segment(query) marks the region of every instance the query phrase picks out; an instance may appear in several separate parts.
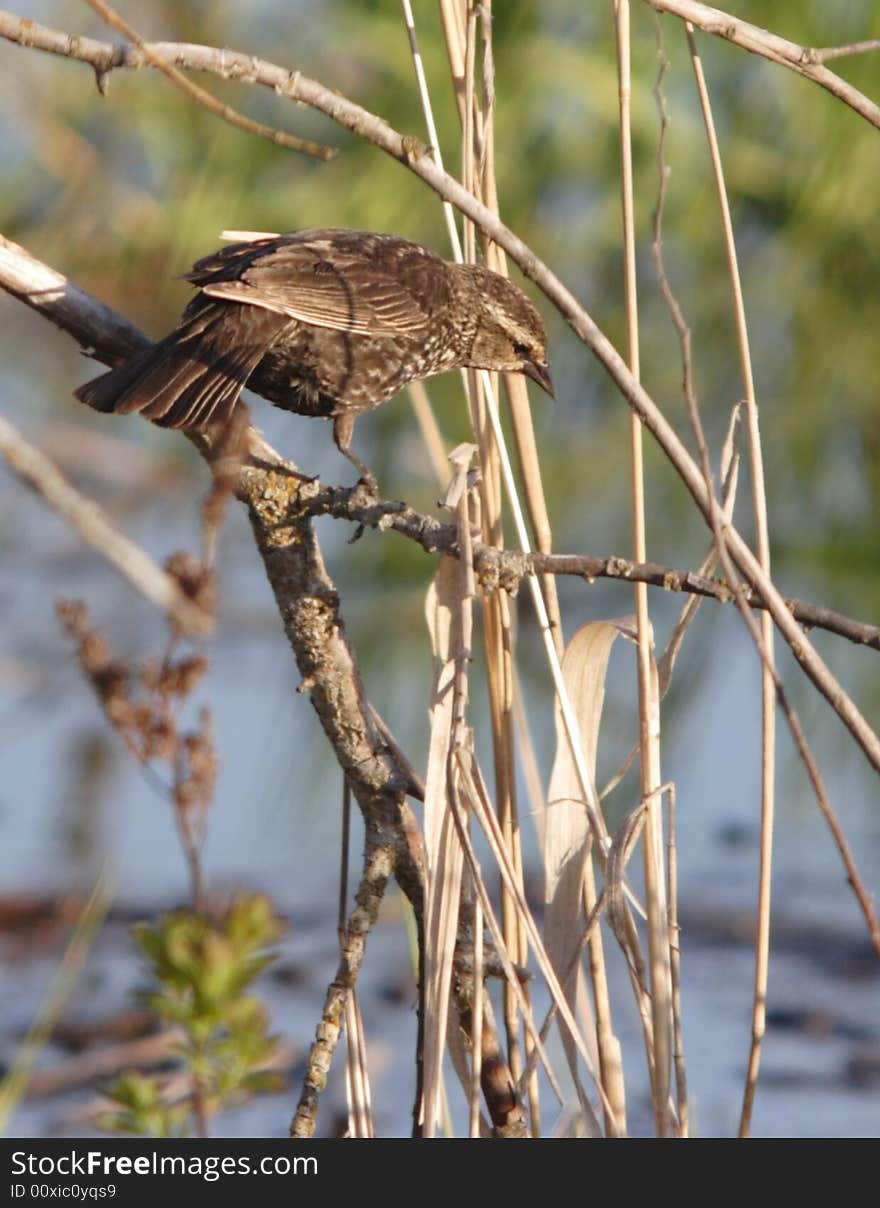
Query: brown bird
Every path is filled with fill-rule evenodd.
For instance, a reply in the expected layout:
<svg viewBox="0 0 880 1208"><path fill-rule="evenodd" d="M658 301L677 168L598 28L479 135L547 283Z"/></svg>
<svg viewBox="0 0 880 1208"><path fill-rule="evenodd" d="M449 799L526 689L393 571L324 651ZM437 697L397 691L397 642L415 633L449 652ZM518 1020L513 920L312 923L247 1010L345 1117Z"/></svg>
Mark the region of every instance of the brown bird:
<svg viewBox="0 0 880 1208"><path fill-rule="evenodd" d="M174 331L150 348L80 387L75 396L100 412L140 413L160 426L196 430L228 422L244 384L285 410L333 419L336 445L368 481L373 476L350 447L356 416L381 405L409 383L459 366L527 374L552 396L543 321L519 286L479 265L449 263L424 247L394 236L344 229L320 228L233 244L198 262L184 278L200 287Z"/></svg>

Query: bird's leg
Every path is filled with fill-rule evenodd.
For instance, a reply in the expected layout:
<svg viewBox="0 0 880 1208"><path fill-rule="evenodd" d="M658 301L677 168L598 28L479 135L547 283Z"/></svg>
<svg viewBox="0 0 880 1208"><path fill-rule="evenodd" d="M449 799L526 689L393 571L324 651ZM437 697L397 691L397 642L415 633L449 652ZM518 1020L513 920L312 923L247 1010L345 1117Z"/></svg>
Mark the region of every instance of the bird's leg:
<svg viewBox="0 0 880 1208"><path fill-rule="evenodd" d="M378 483L375 475L357 455L350 446L357 415L351 412L343 412L334 418L333 432L334 440L340 452L357 468L362 479L371 493L378 494Z"/></svg>

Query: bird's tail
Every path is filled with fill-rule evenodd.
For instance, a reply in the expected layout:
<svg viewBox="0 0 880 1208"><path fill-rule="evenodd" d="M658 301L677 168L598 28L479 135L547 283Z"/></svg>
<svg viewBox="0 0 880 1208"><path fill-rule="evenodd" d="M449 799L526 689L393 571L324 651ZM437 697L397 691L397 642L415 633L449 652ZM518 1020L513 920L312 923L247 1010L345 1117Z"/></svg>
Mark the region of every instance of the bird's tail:
<svg viewBox="0 0 880 1208"><path fill-rule="evenodd" d="M187 309L180 325L167 337L113 369L85 383L74 392L77 398L99 412L123 414L138 412L162 427L193 429L227 421L248 378L289 320L272 312L213 300L200 296Z"/></svg>

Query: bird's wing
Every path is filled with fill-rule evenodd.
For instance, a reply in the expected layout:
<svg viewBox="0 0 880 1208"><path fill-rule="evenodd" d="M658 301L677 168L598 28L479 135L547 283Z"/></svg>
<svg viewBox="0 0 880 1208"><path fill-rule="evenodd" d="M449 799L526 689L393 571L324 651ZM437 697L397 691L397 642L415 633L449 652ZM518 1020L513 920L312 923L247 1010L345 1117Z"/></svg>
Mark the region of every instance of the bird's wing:
<svg viewBox="0 0 880 1208"><path fill-rule="evenodd" d="M269 310L310 325L368 336L419 335L428 332L438 311L449 301L449 290L444 263L432 254L405 241L375 236L376 245L323 238L269 242L254 256L254 244L244 252L237 272L204 272L190 275L208 296ZM232 249L223 249L227 258Z"/></svg>

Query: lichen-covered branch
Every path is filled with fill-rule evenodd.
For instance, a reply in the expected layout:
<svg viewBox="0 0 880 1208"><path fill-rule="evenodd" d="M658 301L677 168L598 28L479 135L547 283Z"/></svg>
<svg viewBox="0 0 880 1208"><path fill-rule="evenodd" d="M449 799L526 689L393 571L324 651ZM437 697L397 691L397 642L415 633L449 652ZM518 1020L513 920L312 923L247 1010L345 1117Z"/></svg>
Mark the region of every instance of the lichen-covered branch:
<svg viewBox="0 0 880 1208"><path fill-rule="evenodd" d="M370 828L367 832L363 875L355 897L356 905L349 916L340 946L340 959L335 978L328 988L321 1017L309 1055L299 1102L290 1127L290 1136L297 1139L310 1139L314 1134L320 1095L325 1088L328 1074L341 1032L347 998L355 985L366 949L367 936L376 920L383 895L396 863L394 850Z"/></svg>

